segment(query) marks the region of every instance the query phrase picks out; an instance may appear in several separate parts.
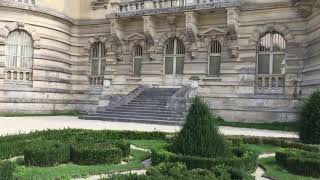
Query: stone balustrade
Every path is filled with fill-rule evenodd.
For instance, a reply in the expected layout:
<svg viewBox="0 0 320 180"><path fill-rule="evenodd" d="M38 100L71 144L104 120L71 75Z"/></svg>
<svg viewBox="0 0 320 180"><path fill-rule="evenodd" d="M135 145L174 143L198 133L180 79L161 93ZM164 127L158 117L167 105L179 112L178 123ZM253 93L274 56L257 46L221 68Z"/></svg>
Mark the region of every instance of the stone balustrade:
<svg viewBox="0 0 320 180"><path fill-rule="evenodd" d="M32 81L32 70L28 69L29 70L12 69L6 69L5 72L5 80L8 81Z"/></svg>
<svg viewBox="0 0 320 180"><path fill-rule="evenodd" d="M103 74L101 77L101 75L99 76L89 76L89 82L91 85L102 86L103 84L104 78Z"/></svg>
<svg viewBox="0 0 320 180"><path fill-rule="evenodd" d="M108 16L111 18L123 17L138 16L157 14L181 12L193 10L202 10L215 8L219 8L236 7L240 6L240 0L196 0L192 3L187 1L181 0L147 0L145 1L134 1L126 3L115 3L111 6L113 6L114 11L115 12Z"/></svg>
<svg viewBox="0 0 320 180"><path fill-rule="evenodd" d="M0 2L4 2L15 3L20 4L31 5L35 5L35 0L0 0Z"/></svg>
<svg viewBox="0 0 320 180"><path fill-rule="evenodd" d="M268 93L266 94L275 93L282 93L284 92L285 84L285 75L276 75L264 74L260 74L256 76L256 88L257 92L263 94Z"/></svg>

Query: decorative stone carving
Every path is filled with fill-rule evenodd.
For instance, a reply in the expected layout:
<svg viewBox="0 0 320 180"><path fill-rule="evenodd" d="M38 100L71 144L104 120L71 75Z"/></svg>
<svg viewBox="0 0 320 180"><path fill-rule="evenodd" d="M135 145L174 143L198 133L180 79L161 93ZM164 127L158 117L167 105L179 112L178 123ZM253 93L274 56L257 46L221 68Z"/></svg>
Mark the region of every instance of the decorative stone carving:
<svg viewBox="0 0 320 180"><path fill-rule="evenodd" d="M227 16L228 30L228 34L229 38L233 40L237 39L237 36L239 24L239 9L235 7L231 7L233 8L226 8L227 12Z"/></svg>
<svg viewBox="0 0 320 180"><path fill-rule="evenodd" d="M115 41L120 41L124 39L124 33L123 31L122 24L119 19L110 19L111 23L110 30L111 35Z"/></svg>
<svg viewBox="0 0 320 180"><path fill-rule="evenodd" d="M153 44L158 41L157 40L155 28L155 23L156 19L154 17L150 16L143 16L144 24L144 33L149 44Z"/></svg>
<svg viewBox="0 0 320 180"><path fill-rule="evenodd" d="M296 6L298 11L302 16L307 17L312 14L313 10L319 8L320 8L320 4L319 0L294 0L294 5Z"/></svg>
<svg viewBox="0 0 320 180"><path fill-rule="evenodd" d="M186 20L186 31L189 38L191 42L195 42L197 37L198 37L198 14L192 11L190 12L185 12Z"/></svg>
<svg viewBox="0 0 320 180"><path fill-rule="evenodd" d="M101 8L107 9L108 4L109 0L92 0L90 4L91 4L91 8L94 10Z"/></svg>
<svg viewBox="0 0 320 180"><path fill-rule="evenodd" d="M9 23L4 26L6 27L0 28L0 40L2 44L6 44L7 36L8 38L9 33L15 30L23 30L25 31L32 37L33 41L33 46L35 49L39 49L40 47L40 36L37 32L35 28L31 25L20 22L12 22L14 23Z"/></svg>
<svg viewBox="0 0 320 180"><path fill-rule="evenodd" d="M89 38L87 46L86 45L85 50L89 50L93 44L99 42L104 43L106 48L107 48L107 43L106 45L107 39L107 37L103 36L94 35L96 36L92 37Z"/></svg>

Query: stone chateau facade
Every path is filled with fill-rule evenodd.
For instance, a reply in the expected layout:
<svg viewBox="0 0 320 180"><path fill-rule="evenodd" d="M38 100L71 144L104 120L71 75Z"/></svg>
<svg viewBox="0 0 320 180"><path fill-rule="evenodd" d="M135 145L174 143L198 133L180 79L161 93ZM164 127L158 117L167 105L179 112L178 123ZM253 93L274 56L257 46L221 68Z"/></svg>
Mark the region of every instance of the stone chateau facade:
<svg viewBox="0 0 320 180"><path fill-rule="evenodd" d="M105 98L117 95L126 95L142 85L152 87L194 87L199 95L209 102L213 111L228 120L265 122L278 121L292 121L296 119L297 107L301 99L320 86L320 0L314 0L0 0L0 111L35 112L64 111L71 110L94 111L100 106L106 105Z"/></svg>

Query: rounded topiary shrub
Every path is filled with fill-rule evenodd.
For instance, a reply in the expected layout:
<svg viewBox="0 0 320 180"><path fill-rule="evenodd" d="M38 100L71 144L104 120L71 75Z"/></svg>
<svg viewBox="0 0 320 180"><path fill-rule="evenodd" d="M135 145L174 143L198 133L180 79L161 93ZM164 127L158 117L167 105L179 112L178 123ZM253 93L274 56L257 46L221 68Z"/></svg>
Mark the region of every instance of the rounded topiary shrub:
<svg viewBox="0 0 320 180"><path fill-rule="evenodd" d="M70 159L70 146L59 141L40 141L36 142L33 142L27 145L24 151L24 157L25 165L30 166L53 166L68 162Z"/></svg>
<svg viewBox="0 0 320 180"><path fill-rule="evenodd" d="M312 93L310 97L304 101L300 109L300 138L304 143L311 144L320 144L320 90L315 91L317 92Z"/></svg>
<svg viewBox="0 0 320 180"><path fill-rule="evenodd" d="M113 164L120 163L123 155L122 150L114 145L107 143L95 143L97 144L91 143L85 143L81 144L73 145L71 147L71 158L74 163L83 165L104 164Z"/></svg>
<svg viewBox="0 0 320 180"><path fill-rule="evenodd" d="M196 96L193 100L191 107L187 116L186 121L182 129L174 139L171 148L174 153L185 155L194 156L207 157L211 158L229 156L227 155L231 154L227 143L224 138L220 133L216 124L216 119L210 111L209 105L203 100Z"/></svg>

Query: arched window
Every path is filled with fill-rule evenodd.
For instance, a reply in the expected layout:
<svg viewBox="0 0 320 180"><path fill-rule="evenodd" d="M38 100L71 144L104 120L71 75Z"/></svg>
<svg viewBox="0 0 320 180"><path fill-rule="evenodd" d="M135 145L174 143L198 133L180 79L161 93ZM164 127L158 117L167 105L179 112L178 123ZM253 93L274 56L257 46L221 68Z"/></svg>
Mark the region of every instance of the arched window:
<svg viewBox="0 0 320 180"><path fill-rule="evenodd" d="M277 75L286 73L285 72L285 57L286 43L282 35L278 33L272 32L274 33L268 33L261 37L257 45L258 69L257 67L258 74L277 74Z"/></svg>
<svg viewBox="0 0 320 180"><path fill-rule="evenodd" d="M8 36L6 47L5 49L6 53L6 67L9 68L31 69L32 69L33 55L33 42L32 38L29 34L24 31L18 30L11 32Z"/></svg>
<svg viewBox="0 0 320 180"><path fill-rule="evenodd" d="M221 55L221 45L219 41L215 40L216 41L212 41L210 45L209 57L208 66L208 75L211 76L219 76L220 74Z"/></svg>
<svg viewBox="0 0 320 180"><path fill-rule="evenodd" d="M168 75L181 75L183 74L184 66L184 60L185 48L181 40L177 39L178 38L174 38L169 40L168 41L165 48L165 74Z"/></svg>
<svg viewBox="0 0 320 180"><path fill-rule="evenodd" d="M140 76L141 74L142 61L143 57L143 50L142 46L138 45L137 44L134 48L133 66L134 72L134 76Z"/></svg>
<svg viewBox="0 0 320 180"><path fill-rule="evenodd" d="M31 36L26 32L22 30L16 30L11 32L8 36L7 41L5 48L6 61L5 64L5 79L9 81L10 81L10 83L19 81L20 86L22 83L20 81L22 81L27 83L32 80L33 53L33 40Z"/></svg>
<svg viewBox="0 0 320 180"><path fill-rule="evenodd" d="M270 93L272 92L283 93L283 88L285 85L285 58L286 44L285 40L281 34L275 32L267 33L259 39L259 41L257 44L257 74L256 81L258 89L263 90L262 93ZM264 90L273 90L270 92L268 91L266 92ZM280 91L275 91L277 89Z"/></svg>
<svg viewBox="0 0 320 180"><path fill-rule="evenodd" d="M93 44L90 50L91 67L90 72L91 76L90 83L94 85L102 85L103 81L103 77L105 69L106 61L106 53L105 46L103 43L99 42Z"/></svg>

